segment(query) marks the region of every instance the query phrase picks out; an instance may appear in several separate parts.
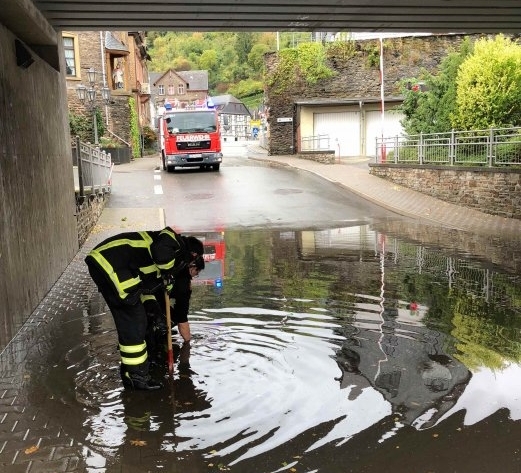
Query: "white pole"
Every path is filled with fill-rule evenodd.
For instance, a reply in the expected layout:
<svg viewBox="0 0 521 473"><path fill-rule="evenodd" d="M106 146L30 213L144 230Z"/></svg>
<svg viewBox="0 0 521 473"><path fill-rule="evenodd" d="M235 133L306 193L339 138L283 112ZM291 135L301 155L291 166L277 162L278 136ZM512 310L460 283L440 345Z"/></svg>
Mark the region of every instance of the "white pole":
<svg viewBox="0 0 521 473"><path fill-rule="evenodd" d="M381 86L380 84L381 106L381 139L382 137L381 146L381 162L385 162L386 158L386 154L385 145L383 140L384 136L385 116L385 111L384 88L384 68L383 45L383 38L384 37L380 36L380 80Z"/></svg>
<svg viewBox="0 0 521 473"><path fill-rule="evenodd" d="M276 46L278 52L280 49L280 34L277 30L276 37Z"/></svg>

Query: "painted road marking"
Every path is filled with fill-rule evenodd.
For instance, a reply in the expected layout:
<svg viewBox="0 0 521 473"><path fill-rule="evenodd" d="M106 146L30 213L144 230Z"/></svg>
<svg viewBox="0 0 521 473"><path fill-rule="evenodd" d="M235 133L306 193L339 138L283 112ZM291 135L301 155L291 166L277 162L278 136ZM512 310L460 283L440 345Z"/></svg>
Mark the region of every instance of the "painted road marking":
<svg viewBox="0 0 521 473"><path fill-rule="evenodd" d="M159 194L163 194L163 190L161 185L155 185L154 188L154 192L156 195Z"/></svg>

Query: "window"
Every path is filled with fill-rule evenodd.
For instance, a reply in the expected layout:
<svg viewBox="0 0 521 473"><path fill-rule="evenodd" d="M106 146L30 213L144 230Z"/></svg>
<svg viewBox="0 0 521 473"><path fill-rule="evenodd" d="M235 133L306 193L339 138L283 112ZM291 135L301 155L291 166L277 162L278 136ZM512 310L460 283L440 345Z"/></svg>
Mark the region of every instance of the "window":
<svg viewBox="0 0 521 473"><path fill-rule="evenodd" d="M185 94L184 84L178 84L178 94L181 95Z"/></svg>
<svg viewBox="0 0 521 473"><path fill-rule="evenodd" d="M70 35L62 35L63 42L65 61L66 77L78 77L77 52L77 37Z"/></svg>
<svg viewBox="0 0 521 473"><path fill-rule="evenodd" d="M158 87L158 94L161 95L165 95L165 90L164 85L160 84Z"/></svg>
<svg viewBox="0 0 521 473"><path fill-rule="evenodd" d="M174 85L170 84L168 87L168 95L174 95L175 93L175 89Z"/></svg>

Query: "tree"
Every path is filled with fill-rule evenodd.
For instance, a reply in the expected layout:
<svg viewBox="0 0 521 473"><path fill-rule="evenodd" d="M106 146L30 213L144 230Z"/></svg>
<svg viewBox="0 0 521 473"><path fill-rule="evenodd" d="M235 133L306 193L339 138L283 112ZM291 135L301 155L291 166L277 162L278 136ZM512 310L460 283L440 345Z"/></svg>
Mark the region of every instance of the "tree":
<svg viewBox="0 0 521 473"><path fill-rule="evenodd" d="M258 43L253 46L248 56L248 63L249 65L255 73L262 73L264 66L264 54L272 49L266 44Z"/></svg>
<svg viewBox="0 0 521 473"><path fill-rule="evenodd" d="M498 35L493 39L482 38L475 43L474 54L468 57L460 66L456 84L456 109L452 116L452 124L454 128L466 130L477 129L485 129L493 127L509 127L521 125L521 46L513 40L502 35Z"/></svg>
<svg viewBox="0 0 521 473"><path fill-rule="evenodd" d="M239 63L243 64L247 62L248 56L255 42L254 33L237 33L236 44L236 49Z"/></svg>
<svg viewBox="0 0 521 473"><path fill-rule="evenodd" d="M404 99L401 108L405 116L401 124L409 135L424 133L440 133L450 131L452 127L451 117L456 108L456 83L459 67L472 52L473 46L471 41L467 37L463 42L458 52L451 52L441 61L438 74L431 74L426 71L418 78L411 78L404 81L402 88ZM424 85L418 87L418 83Z"/></svg>

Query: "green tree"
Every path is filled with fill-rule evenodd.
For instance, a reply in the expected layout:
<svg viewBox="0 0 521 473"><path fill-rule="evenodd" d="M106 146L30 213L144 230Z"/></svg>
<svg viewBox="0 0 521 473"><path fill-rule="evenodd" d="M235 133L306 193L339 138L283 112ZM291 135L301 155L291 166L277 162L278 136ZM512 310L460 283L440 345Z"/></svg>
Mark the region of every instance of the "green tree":
<svg viewBox="0 0 521 473"><path fill-rule="evenodd" d="M264 69L264 54L271 50L270 46L266 44L258 43L253 46L248 56L248 63L254 73L262 73Z"/></svg>
<svg viewBox="0 0 521 473"><path fill-rule="evenodd" d="M452 127L451 117L456 108L456 80L460 66L472 52L473 44L468 38L463 41L459 51L450 53L441 61L438 74L431 74L425 71L418 77L405 80L402 85L404 100L401 107L405 117L402 121L402 125L407 134L438 133L450 131ZM425 85L417 88L418 84Z"/></svg>
<svg viewBox="0 0 521 473"><path fill-rule="evenodd" d="M460 67L457 79L456 110L452 116L452 127L465 130L476 129L485 129L491 127L506 127L517 126L521 124L521 46L513 40L502 35L498 35L493 39L482 38L475 43L474 53L466 59Z"/></svg>
<svg viewBox="0 0 521 473"><path fill-rule="evenodd" d="M254 33L245 32L247 33L237 33L236 42L236 50L238 58L239 63L243 64L247 62L248 56L254 44L255 36L254 38Z"/></svg>

